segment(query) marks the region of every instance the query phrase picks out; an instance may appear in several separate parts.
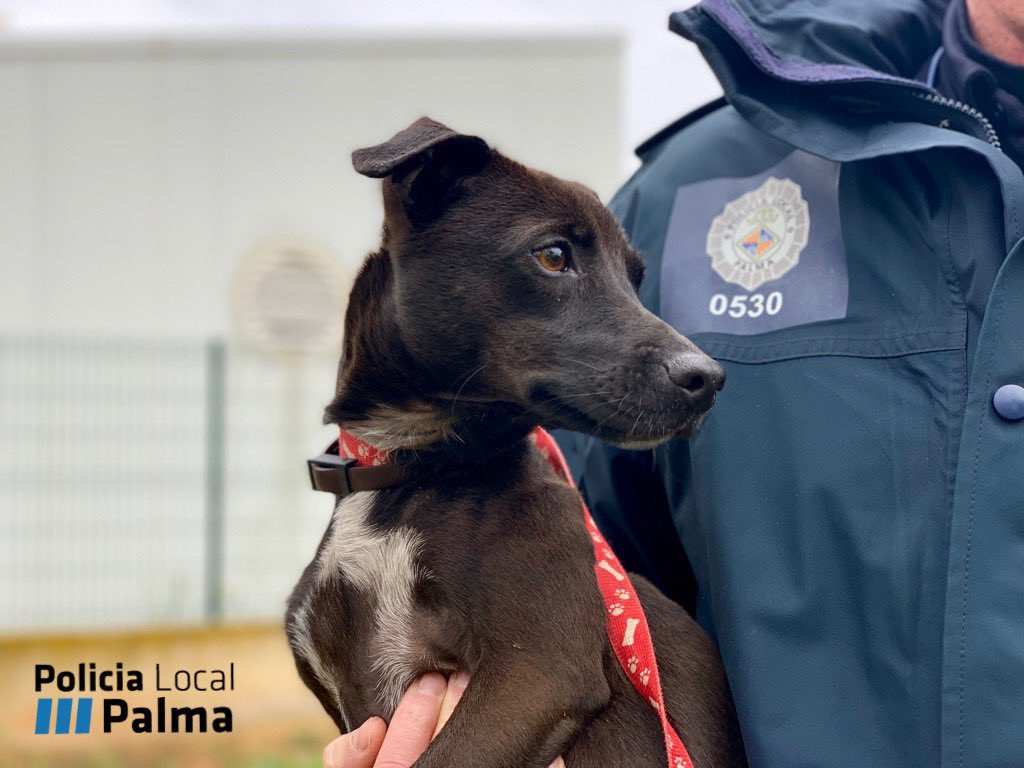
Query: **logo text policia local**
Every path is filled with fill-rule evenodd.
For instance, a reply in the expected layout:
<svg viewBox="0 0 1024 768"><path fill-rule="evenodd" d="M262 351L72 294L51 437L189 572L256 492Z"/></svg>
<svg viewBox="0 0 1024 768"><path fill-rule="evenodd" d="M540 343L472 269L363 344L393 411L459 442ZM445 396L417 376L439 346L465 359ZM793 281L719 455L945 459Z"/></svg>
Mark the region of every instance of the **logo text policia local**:
<svg viewBox="0 0 1024 768"><path fill-rule="evenodd" d="M50 664L36 664L35 669L35 690L38 694L35 734L86 734L92 731L94 703L103 733L110 733L116 729L129 729L136 733L223 733L232 731L232 710L226 706L172 706L165 695L158 696L155 706L131 706L124 698L103 696L62 696L58 694L139 692L150 690L171 694L234 691L234 663L230 664L227 670L209 669L182 669L171 671L162 669L160 664L154 664L150 687L141 670L125 669L119 661L114 668L98 668L95 663L79 663L74 670L57 670ZM76 711L72 728L72 708Z"/></svg>

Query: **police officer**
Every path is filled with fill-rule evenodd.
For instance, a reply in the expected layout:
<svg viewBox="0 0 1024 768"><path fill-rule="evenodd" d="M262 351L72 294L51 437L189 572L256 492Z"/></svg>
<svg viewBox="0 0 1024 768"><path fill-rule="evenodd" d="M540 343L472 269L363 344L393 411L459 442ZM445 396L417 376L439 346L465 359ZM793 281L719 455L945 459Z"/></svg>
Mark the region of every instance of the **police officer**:
<svg viewBox="0 0 1024 768"><path fill-rule="evenodd" d="M992 767L1024 765L1024 251L1024 105L1024 1L1008 0L708 0L671 18L671 28L699 45L721 82L726 96L671 126L638 148L643 164L611 204L649 266L643 301L728 368L728 385L696 437L644 453L622 451L570 434L561 437L594 513L621 558L689 607L722 648L752 766ZM384 755L388 765L409 765L465 685L431 678L412 688L386 735L380 720L331 744L324 758L327 765L368 768Z"/></svg>
<svg viewBox="0 0 1024 768"><path fill-rule="evenodd" d="M622 559L690 606L721 647L752 766L1024 766L1024 245L1024 104L1024 2L1015 0L836 0L707 0L671 18L671 29L698 44L724 87L725 99L681 120L638 148L643 165L613 200L612 207L649 265L643 301L728 368L728 385L697 435L643 455L564 435L592 510Z"/></svg>

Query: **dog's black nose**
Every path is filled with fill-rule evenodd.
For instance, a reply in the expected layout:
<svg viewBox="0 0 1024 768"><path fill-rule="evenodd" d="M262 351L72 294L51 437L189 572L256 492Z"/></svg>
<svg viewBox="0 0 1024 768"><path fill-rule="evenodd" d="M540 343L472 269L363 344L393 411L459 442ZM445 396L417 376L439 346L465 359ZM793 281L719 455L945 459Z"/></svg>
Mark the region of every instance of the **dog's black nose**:
<svg viewBox="0 0 1024 768"><path fill-rule="evenodd" d="M678 355L670 359L665 365L670 380L677 386L684 390L696 405L713 399L715 392L723 388L726 376L724 368L714 360L706 355L691 352Z"/></svg>

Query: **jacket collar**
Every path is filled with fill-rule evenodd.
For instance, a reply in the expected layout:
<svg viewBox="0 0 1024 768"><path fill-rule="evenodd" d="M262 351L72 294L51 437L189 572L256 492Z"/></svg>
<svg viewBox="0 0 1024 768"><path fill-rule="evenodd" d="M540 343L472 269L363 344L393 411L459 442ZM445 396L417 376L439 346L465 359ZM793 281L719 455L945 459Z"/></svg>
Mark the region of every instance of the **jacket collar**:
<svg viewBox="0 0 1024 768"><path fill-rule="evenodd" d="M804 82L833 82L859 78L888 80L892 78L913 80L940 43L942 21L948 0L771 0L705 0L693 8L672 14L670 28L687 37L700 33L702 17L711 17L730 32L751 56L777 76Z"/></svg>
<svg viewBox="0 0 1024 768"><path fill-rule="evenodd" d="M792 145L832 159L844 160L876 154L869 146L880 137L871 133L880 124L901 122L948 126L984 143L988 138L982 126L962 113L928 100L937 94L915 78L939 46L944 1L906 0L835 0L824 4L807 0L705 0L698 5L670 16L670 28L698 45L723 86L727 100L752 124ZM892 135L884 138L891 145Z"/></svg>

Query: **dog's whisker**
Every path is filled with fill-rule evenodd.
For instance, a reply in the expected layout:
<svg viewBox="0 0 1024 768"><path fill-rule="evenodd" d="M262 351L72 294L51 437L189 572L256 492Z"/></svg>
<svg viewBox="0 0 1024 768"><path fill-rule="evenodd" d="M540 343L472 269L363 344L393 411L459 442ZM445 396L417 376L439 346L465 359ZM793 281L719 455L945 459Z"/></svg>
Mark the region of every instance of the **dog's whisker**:
<svg viewBox="0 0 1024 768"><path fill-rule="evenodd" d="M630 394L628 393L618 400L618 403L614 411L595 425L595 430L601 427L606 423L619 415L623 403ZM610 401L604 406L611 405Z"/></svg>
<svg viewBox="0 0 1024 768"><path fill-rule="evenodd" d="M636 428L640 421L640 420L644 413L642 406L643 399L643 395L642 393L638 402L638 411L637 416L632 426L627 434L630 436L634 435Z"/></svg>
<svg viewBox="0 0 1024 768"><path fill-rule="evenodd" d="M456 392L451 404L451 412L454 413L454 409L463 390L472 378L481 372L486 366L486 361L480 365L466 376Z"/></svg>
<svg viewBox="0 0 1024 768"><path fill-rule="evenodd" d="M582 360L571 358L565 358L568 362L572 362L584 366L600 373L607 373L610 369L606 368L602 368L588 363ZM608 363L611 368L614 368L614 364L608 361L598 358L599 362L603 362Z"/></svg>
<svg viewBox="0 0 1024 768"><path fill-rule="evenodd" d="M536 406L544 405L548 403L594 396L598 395L609 394L612 390L603 390L601 391L597 391L552 397L535 403Z"/></svg>
<svg viewBox="0 0 1024 768"><path fill-rule="evenodd" d="M578 395L553 398L535 404L531 406L530 411L542 417L547 414L537 410L539 406L550 404L550 409L556 413L567 412L571 414L576 412L571 406L566 403L560 403L554 401L609 393L605 392L588 393L582 393ZM594 407L598 409L611 406L615 401L614 399L597 403Z"/></svg>

